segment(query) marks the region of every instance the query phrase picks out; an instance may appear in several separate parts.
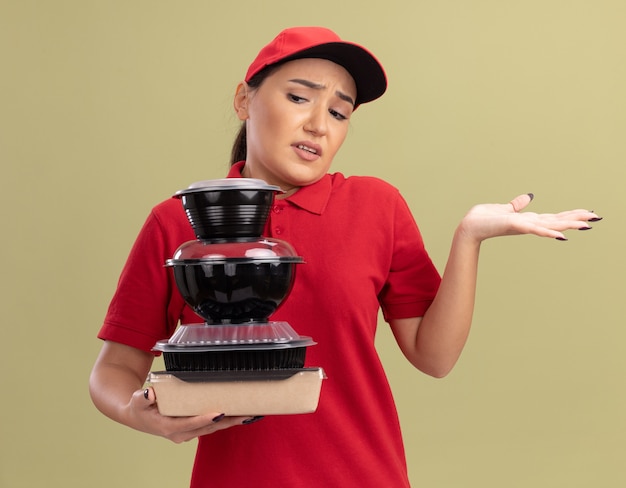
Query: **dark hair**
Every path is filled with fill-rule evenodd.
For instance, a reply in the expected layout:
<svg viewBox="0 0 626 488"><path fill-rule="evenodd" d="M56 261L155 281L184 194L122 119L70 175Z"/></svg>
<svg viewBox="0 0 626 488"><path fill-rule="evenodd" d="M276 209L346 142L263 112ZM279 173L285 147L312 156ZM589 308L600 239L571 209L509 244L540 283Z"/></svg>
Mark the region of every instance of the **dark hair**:
<svg viewBox="0 0 626 488"><path fill-rule="evenodd" d="M231 166L238 162L246 159L247 149L246 124L243 122L235 138L231 152L230 164ZM263 81L283 63L276 63L265 68L253 76L247 83L250 88L254 90L259 88Z"/></svg>

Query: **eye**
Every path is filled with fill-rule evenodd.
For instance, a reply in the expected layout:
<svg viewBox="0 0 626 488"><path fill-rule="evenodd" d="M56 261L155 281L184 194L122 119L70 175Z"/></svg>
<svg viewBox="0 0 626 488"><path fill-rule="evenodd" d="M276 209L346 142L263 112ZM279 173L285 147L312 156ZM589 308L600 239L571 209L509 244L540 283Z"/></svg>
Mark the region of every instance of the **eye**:
<svg viewBox="0 0 626 488"><path fill-rule="evenodd" d="M291 101L295 103L303 103L307 101L307 99L291 93L287 93L287 98Z"/></svg>
<svg viewBox="0 0 626 488"><path fill-rule="evenodd" d="M335 118L338 120L346 120L347 118L346 116L337 111L333 109L329 109L329 113Z"/></svg>

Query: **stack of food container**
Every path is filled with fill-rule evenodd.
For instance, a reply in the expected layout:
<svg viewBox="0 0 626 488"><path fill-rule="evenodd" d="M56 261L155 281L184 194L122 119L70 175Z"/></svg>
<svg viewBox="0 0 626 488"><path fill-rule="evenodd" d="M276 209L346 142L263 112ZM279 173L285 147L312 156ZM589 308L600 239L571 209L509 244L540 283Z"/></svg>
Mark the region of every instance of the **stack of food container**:
<svg viewBox="0 0 626 488"><path fill-rule="evenodd" d="M169 339L157 342L153 349L163 354L166 371L151 372L148 379L155 391L160 414L171 416L185 416L216 412L232 415L262 415L308 413L316 410L324 374L322 368L304 368L307 347L316 344L310 337L298 335L288 322L269 321L270 316L288 296L294 283L297 264L304 263L290 244L282 240L261 236L278 188L256 179L238 178L197 182L174 195L181 201L197 239L182 244L165 264L172 269L177 287L185 301L206 322L191 324L181 324Z"/></svg>

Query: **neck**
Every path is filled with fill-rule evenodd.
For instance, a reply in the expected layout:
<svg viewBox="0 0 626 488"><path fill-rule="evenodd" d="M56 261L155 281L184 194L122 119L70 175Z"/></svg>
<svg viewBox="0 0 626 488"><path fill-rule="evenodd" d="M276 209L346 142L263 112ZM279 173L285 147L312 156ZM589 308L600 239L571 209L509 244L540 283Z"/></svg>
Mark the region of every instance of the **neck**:
<svg viewBox="0 0 626 488"><path fill-rule="evenodd" d="M298 191L299 187L286 187L283 185L275 185L280 187L283 192L276 195L275 199L283 199L292 195ZM257 178L255 177L247 164L244 164L243 169L242 167L241 173L242 177L247 178ZM274 182L268 181L264 178L259 178L265 181L269 184L275 184Z"/></svg>

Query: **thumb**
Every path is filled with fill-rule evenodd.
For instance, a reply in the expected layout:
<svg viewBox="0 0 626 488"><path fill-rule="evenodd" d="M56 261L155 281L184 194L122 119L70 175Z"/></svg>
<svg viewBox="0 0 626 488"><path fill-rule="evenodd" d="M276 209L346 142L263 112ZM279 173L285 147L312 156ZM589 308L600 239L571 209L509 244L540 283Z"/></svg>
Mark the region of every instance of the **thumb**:
<svg viewBox="0 0 626 488"><path fill-rule="evenodd" d="M514 212L518 212L520 211L530 204L534 197L534 193L523 194L518 196L509 202Z"/></svg>
<svg viewBox="0 0 626 488"><path fill-rule="evenodd" d="M153 388L149 387L143 390L143 396L144 398L150 405L156 403L156 396L154 392Z"/></svg>

